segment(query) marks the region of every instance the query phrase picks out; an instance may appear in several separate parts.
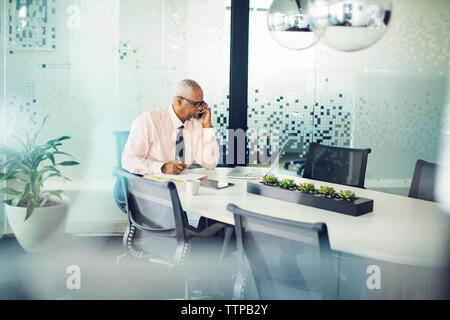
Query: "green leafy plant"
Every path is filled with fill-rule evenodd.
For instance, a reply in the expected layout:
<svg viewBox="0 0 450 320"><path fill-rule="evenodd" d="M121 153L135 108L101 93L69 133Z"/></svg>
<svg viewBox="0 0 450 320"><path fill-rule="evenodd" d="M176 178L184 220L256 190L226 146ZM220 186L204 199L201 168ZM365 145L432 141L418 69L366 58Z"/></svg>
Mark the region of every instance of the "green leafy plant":
<svg viewBox="0 0 450 320"><path fill-rule="evenodd" d="M19 146L17 149L4 147L0 147L0 181L13 180L20 180L24 185L23 190L17 190L9 187L0 189L0 193L13 198L2 201L8 205L27 208L25 221L31 216L35 208L45 206L51 196L55 196L61 199L62 190L42 190L43 184L48 178L59 177L65 180L71 180L65 177L57 167L60 166L72 166L80 164L76 161L69 161L57 162L55 156L67 156L73 158L70 154L63 152L58 149L64 141L71 138L67 136L63 136L56 139L50 140L45 143L41 144L36 143L37 138L47 120L48 114L44 119L39 129L31 139L27 133L25 141L16 137Z"/></svg>
<svg viewBox="0 0 450 320"><path fill-rule="evenodd" d="M354 201L356 196L355 197L355 193L349 190L341 190L339 194L339 197L344 200L350 201Z"/></svg>
<svg viewBox="0 0 450 320"><path fill-rule="evenodd" d="M314 184L306 183L301 183L298 187L300 191L307 193L313 193L315 192L315 188Z"/></svg>
<svg viewBox="0 0 450 320"><path fill-rule="evenodd" d="M296 188L297 186L294 182L294 180L290 179L283 179L279 184L280 187L287 189L291 189L291 190Z"/></svg>
<svg viewBox="0 0 450 320"><path fill-rule="evenodd" d="M270 185L270 186L274 186L278 184L279 183L278 178L274 176L268 175L269 176L264 176L263 179L263 184Z"/></svg>
<svg viewBox="0 0 450 320"><path fill-rule="evenodd" d="M335 189L331 187L321 186L318 191L320 195L325 197L332 198L336 195Z"/></svg>

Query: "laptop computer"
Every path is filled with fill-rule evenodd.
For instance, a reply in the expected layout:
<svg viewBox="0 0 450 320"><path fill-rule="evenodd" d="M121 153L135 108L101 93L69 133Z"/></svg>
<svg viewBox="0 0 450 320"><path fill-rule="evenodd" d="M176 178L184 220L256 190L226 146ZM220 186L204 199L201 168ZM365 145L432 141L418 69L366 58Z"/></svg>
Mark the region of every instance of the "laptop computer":
<svg viewBox="0 0 450 320"><path fill-rule="evenodd" d="M282 155L291 139L288 139L280 150L280 151L270 167L259 167L239 166L232 169L227 175L228 178L237 179L258 179L268 174L279 164L280 156Z"/></svg>

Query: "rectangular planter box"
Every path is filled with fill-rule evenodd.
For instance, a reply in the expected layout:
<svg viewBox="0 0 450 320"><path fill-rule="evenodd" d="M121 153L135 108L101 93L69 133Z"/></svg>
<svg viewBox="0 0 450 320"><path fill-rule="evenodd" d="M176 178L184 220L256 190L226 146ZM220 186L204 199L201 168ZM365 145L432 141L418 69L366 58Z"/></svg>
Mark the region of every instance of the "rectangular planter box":
<svg viewBox="0 0 450 320"><path fill-rule="evenodd" d="M272 198L296 203L317 208L354 216L359 216L373 211L373 200L362 198L356 198L352 203L344 200L332 199L297 191L286 190L279 187L275 187L267 186L261 183L247 182L247 192Z"/></svg>

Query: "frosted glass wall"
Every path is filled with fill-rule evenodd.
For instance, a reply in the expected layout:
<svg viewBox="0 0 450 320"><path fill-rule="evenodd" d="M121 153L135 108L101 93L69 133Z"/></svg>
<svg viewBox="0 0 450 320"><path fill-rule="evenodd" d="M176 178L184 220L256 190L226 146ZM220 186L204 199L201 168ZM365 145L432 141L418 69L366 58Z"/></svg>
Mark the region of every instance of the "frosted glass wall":
<svg viewBox="0 0 450 320"><path fill-rule="evenodd" d="M5 99L5 80L4 82L5 74L5 61L4 34L3 29L5 28L4 11L5 7L6 7L4 2L0 2L0 18L1 16L0 25L0 37L1 35L0 44L0 109L0 144L6 144L6 131L5 122L6 104L4 103ZM4 205L0 202L0 237L6 233L6 217L4 211ZM4 187L6 185L4 183L0 183L0 187ZM5 199L4 196L0 196L1 201ZM1 160L5 160L2 157Z"/></svg>
<svg viewBox="0 0 450 320"><path fill-rule="evenodd" d="M313 141L333 145L360 148L373 148L369 158L366 179L366 187L409 188L416 159L437 162L442 110L445 105L450 56L449 50L450 24L450 0L393 0L393 12L388 30L382 39L367 49L355 52L343 52L332 49L320 43L308 49L297 51L285 49L272 39L266 27L266 17L271 1L255 0L251 2L250 19L249 82L249 111L248 126L255 132L262 129L271 130L282 130L281 137L284 142L289 135L302 137L306 145Z"/></svg>
<svg viewBox="0 0 450 320"><path fill-rule="evenodd" d="M213 124L218 130L218 137L223 137L224 125L215 123L226 118L228 102L230 12L223 1L149 0L1 0L2 14L1 49L6 65L6 84L2 83L2 110L1 114L2 140L9 141L13 135L24 136L24 132L35 130L46 114L51 115L42 134L43 139L68 135L72 137L62 150L73 154L82 165L63 169L64 174L74 181L67 183L52 181L47 188L65 188L72 200L68 231L73 232L109 231L118 222L125 223L125 216L115 207L112 191L114 184L112 169L116 164L116 152L112 132L116 130L128 130L134 118L146 110L165 106L171 103L175 84L185 78L195 79L204 88L205 98L215 113Z"/></svg>

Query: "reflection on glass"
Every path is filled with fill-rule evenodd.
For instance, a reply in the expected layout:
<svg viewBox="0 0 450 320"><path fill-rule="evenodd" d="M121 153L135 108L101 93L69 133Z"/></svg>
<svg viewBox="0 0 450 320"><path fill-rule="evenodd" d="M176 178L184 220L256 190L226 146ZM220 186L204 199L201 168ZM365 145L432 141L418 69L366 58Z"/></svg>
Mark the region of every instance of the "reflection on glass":
<svg viewBox="0 0 450 320"><path fill-rule="evenodd" d="M306 155L308 150L308 146L304 142L302 137L288 137L286 141L278 152L275 147L274 153L279 153L275 159L275 161L272 165L271 173L274 174L280 173L282 174L296 176L302 176L304 167L306 163Z"/></svg>
<svg viewBox="0 0 450 320"><path fill-rule="evenodd" d="M27 15L27 8L25 5L21 7L20 8L18 11L18 26L17 31L22 31L23 28L26 27L27 23L26 19Z"/></svg>
<svg viewBox="0 0 450 320"><path fill-rule="evenodd" d="M267 17L267 25L271 35L279 44L289 49L304 49L310 47L318 42L318 38L317 33L312 32L310 25L310 21L309 17L306 13L309 0L274 0L269 9Z"/></svg>
<svg viewBox="0 0 450 320"><path fill-rule="evenodd" d="M311 20L311 28L321 37L321 41L330 47L344 51L354 51L363 49L369 47L381 38L385 32L390 19L391 11L391 0L311 0L311 4L308 8L308 14Z"/></svg>
<svg viewBox="0 0 450 320"><path fill-rule="evenodd" d="M283 152L280 157L280 164L279 169L282 170L286 174L293 175L302 176L304 168L306 161L307 147L303 141L303 137L299 137L296 139L292 139L288 140L288 144Z"/></svg>

